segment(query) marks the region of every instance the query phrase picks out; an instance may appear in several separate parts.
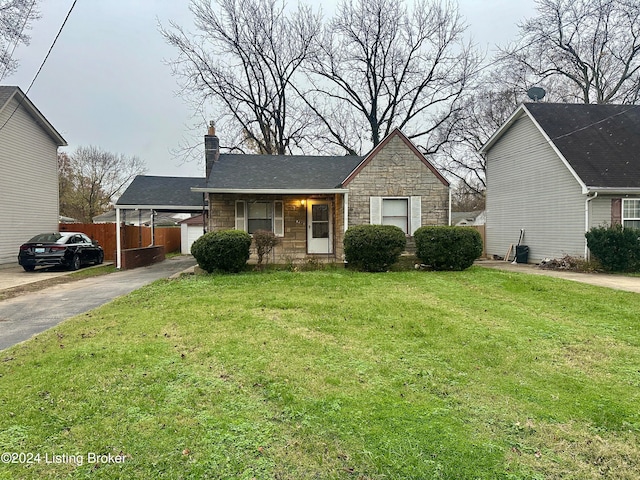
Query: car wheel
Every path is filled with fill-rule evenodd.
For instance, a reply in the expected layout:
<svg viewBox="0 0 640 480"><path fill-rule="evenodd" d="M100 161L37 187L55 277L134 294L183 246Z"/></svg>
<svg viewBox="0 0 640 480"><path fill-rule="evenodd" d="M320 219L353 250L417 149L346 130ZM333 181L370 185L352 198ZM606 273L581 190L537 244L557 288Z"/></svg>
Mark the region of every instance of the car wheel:
<svg viewBox="0 0 640 480"><path fill-rule="evenodd" d="M75 254L72 260L70 267L71 270L77 270L80 268L81 264L81 260L79 255L77 254Z"/></svg>
<svg viewBox="0 0 640 480"><path fill-rule="evenodd" d="M25 271L30 272L31 272L35 270L35 266L31 265L24 265L23 268Z"/></svg>
<svg viewBox="0 0 640 480"><path fill-rule="evenodd" d="M104 254L103 252L99 252L97 257L96 264L96 265L101 264L103 263L104 259Z"/></svg>

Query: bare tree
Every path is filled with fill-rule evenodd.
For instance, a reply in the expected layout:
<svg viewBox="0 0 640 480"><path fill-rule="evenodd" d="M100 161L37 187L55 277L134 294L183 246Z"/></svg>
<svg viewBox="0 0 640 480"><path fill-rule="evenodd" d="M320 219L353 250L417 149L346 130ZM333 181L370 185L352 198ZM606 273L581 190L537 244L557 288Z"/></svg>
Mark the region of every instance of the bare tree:
<svg viewBox="0 0 640 480"><path fill-rule="evenodd" d="M517 68L521 68L535 81L542 83L555 80L556 96L564 101L587 103L637 103L640 93L640 3L636 0L536 0L538 15L520 24L520 36L516 42L501 50L502 59Z"/></svg>
<svg viewBox="0 0 640 480"><path fill-rule="evenodd" d="M107 211L117 196L123 191L125 186L138 174L144 173L145 167L144 162L137 157L130 157L105 151L95 146L77 148L70 156L65 153L59 153L58 162L60 205L60 213L86 223L91 223L94 216L98 215Z"/></svg>
<svg viewBox="0 0 640 480"><path fill-rule="evenodd" d="M456 182L452 191L452 211L457 212L469 212L483 210L485 209L485 190L483 189L469 187L466 182Z"/></svg>
<svg viewBox="0 0 640 480"><path fill-rule="evenodd" d="M486 167L485 160L477 152L509 117L520 103L527 100L526 90L504 80L510 77L514 79L514 72L506 72L502 70L495 70L486 74L473 93L465 96L461 115L453 133L454 140L445 145L434 159L442 171L459 184L458 189L465 192L483 195L486 185Z"/></svg>
<svg viewBox="0 0 640 480"><path fill-rule="evenodd" d="M207 0L192 0L191 7L198 33L194 35L186 32L181 26L171 23L169 28L161 28L161 32L168 43L176 47L180 52L178 58L172 62L173 71L182 81L184 92L197 98L202 102L212 101L219 110L218 120L230 119L238 132L238 147L266 154L285 154L304 140L304 131L309 125L309 116L296 104L300 102L291 86L294 77L313 48L320 29L320 18L308 7L301 6L291 14L285 7L284 1L272 0L216 0L214 4Z"/></svg>
<svg viewBox="0 0 640 480"><path fill-rule="evenodd" d="M15 71L18 64L17 60L13 58L13 54L16 47L20 44L29 45L30 38L27 32L30 29L31 23L40 16L36 7L37 0L0 0L0 81Z"/></svg>
<svg viewBox="0 0 640 480"><path fill-rule="evenodd" d="M312 86L303 96L325 127L327 141L351 154L361 153L363 146L376 145L395 127L403 129L411 138L419 140L426 153L434 153L449 141L462 105L460 101L464 93L469 87L479 61L471 46L463 41L465 26L453 2L436 0L418 0L410 13L401 0L344 0L339 6L337 14L327 27L317 55L308 62L309 80Z"/></svg>

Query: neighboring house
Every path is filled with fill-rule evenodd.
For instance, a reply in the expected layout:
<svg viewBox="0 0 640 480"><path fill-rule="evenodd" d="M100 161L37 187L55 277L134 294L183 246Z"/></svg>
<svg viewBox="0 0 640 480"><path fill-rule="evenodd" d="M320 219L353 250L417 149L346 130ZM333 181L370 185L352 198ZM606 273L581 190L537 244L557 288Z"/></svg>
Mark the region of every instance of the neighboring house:
<svg viewBox="0 0 640 480"><path fill-rule="evenodd" d="M397 129L392 132L366 156L329 156L220 154L216 132L211 129L205 140L207 184L192 190L208 195L209 214L207 224L208 232L235 228L252 233L259 229L271 230L282 240L273 253L276 262L314 258L326 261L343 261L343 234L350 225L371 224L389 224L398 226L411 238L416 229L424 225L448 225L450 216L450 196L449 183L404 134Z"/></svg>
<svg viewBox="0 0 640 480"><path fill-rule="evenodd" d="M448 225L450 218L450 184L405 135L396 129L366 156L330 156L221 154L217 137L212 127L205 139L206 180L199 178L137 176L115 205L117 210L139 208L200 213L204 212L206 220L204 224L207 231L238 229L252 233L260 228L272 231L282 240L273 253L276 262L315 258L324 261L343 261L343 233L350 225L369 224L393 224L404 230L411 244L413 232L422 225ZM194 241L203 227L192 227Z"/></svg>
<svg viewBox="0 0 640 480"><path fill-rule="evenodd" d="M0 264L16 263L20 245L39 233L58 231L59 206L57 155L58 147L68 145L63 138L17 86L0 86L0 168L2 172L0 178Z"/></svg>
<svg viewBox="0 0 640 480"><path fill-rule="evenodd" d="M452 217L451 224L454 226L476 226L485 225L486 219L485 210L478 210L480 211L464 212L452 212Z"/></svg>
<svg viewBox="0 0 640 480"><path fill-rule="evenodd" d="M640 106L615 105L529 103L521 105L479 151L486 159L486 251L488 255L504 256L510 245L518 243L521 229L525 231L522 243L529 246L529 260L535 262L547 258L557 258L567 255L588 257L585 232L594 227L621 223L627 227L640 227Z"/></svg>

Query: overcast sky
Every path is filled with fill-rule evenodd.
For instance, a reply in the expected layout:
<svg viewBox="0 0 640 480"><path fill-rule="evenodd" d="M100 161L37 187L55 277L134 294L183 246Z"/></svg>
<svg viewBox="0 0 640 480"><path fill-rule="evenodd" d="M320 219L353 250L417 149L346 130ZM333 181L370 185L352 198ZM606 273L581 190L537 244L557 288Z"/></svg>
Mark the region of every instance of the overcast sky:
<svg viewBox="0 0 640 480"><path fill-rule="evenodd" d="M192 19L187 0L78 0L76 5L57 43L28 96L70 145L64 149L70 151L81 145L95 145L112 152L138 156L146 162L148 175L204 176L202 163L181 161L171 153L187 140L205 134L207 119L194 117L189 105L177 94L178 86L165 61L176 56L177 51L166 44L158 30L158 21L165 25L171 20L192 30ZM534 13L534 0L459 0L460 10L469 26L468 31L478 45L492 52L496 44L502 44L516 38L518 21ZM74 0L40 0L41 18L33 23L30 46L19 46L14 55L20 62L19 71L3 80L3 85L16 85L26 92ZM336 1L322 2L325 16L333 11Z"/></svg>

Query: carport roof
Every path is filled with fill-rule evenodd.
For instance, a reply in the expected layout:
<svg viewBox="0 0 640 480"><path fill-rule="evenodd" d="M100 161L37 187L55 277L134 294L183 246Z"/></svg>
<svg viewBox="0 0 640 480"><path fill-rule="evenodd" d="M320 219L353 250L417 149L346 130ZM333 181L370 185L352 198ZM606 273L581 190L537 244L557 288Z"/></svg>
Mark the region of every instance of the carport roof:
<svg viewBox="0 0 640 480"><path fill-rule="evenodd" d="M152 208L158 210L201 210L203 205L203 198L202 193L192 191L191 187L204 187L207 180L203 177L181 177L137 175L115 204L119 208Z"/></svg>

